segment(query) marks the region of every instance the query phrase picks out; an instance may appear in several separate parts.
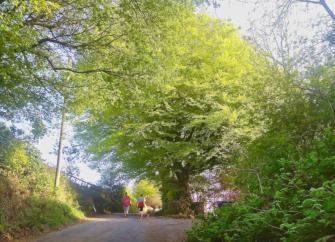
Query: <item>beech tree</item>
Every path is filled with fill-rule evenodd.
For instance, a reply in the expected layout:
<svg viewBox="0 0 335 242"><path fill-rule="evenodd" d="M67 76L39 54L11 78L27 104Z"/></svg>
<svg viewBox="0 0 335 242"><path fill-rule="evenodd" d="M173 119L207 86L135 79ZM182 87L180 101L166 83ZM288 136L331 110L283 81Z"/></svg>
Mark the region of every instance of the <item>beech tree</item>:
<svg viewBox="0 0 335 242"><path fill-rule="evenodd" d="M9 120L24 118L33 121L37 118L42 118L50 117L53 112L53 108L62 107L62 97L67 96L71 99L71 94L75 88L71 83L64 84L63 77L66 72L72 72L74 80L82 75L86 76L95 73L104 73L108 75L118 76L127 75L120 70L116 70L112 65L99 66L99 63L83 63L87 55L95 53L99 60L106 58L106 53L118 55L121 50L113 43L118 39L131 38L130 33L123 32L121 26L126 26L133 31L137 31L133 23L138 22L146 22L158 8L165 9L174 1L154 1L146 0L142 1L74 0L49 0L9 1L5 0L0 2L0 117ZM80 60L82 65L78 65Z"/></svg>
<svg viewBox="0 0 335 242"><path fill-rule="evenodd" d="M77 127L78 139L95 161L122 163L122 167L134 177L142 177L158 180L162 186L164 207L166 211L188 213L191 201L189 184L191 175L199 173L216 165L231 161L247 141L251 140L262 132L262 126L258 116L255 95L262 91L258 85L272 78L267 71L268 65L250 46L239 37L238 31L229 24L212 19L205 15L198 15L181 7L176 18L163 21L156 35L154 43L147 39L142 39L140 50L135 46L131 50L138 54L139 61L129 71L140 70L143 75L120 81L109 76L92 77L92 88L88 90L81 90L78 95L79 101L90 95L90 100L86 102L86 108L81 110L84 118L80 119Z"/></svg>

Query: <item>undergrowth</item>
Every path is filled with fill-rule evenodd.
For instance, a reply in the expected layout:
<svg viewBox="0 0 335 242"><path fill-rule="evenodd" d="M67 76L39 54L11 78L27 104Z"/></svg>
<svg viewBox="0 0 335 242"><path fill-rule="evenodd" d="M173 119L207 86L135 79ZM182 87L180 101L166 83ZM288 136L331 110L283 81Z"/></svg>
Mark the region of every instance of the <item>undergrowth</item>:
<svg viewBox="0 0 335 242"><path fill-rule="evenodd" d="M263 186L263 193L252 188L240 202L217 209L214 213L196 223L188 233L188 241L197 242L243 241L247 242L258 241L275 242L279 241L290 242L300 241L307 242L318 242L335 241L335 133L331 130L326 130L322 137L315 139L305 153L296 159L282 158L266 163L262 170ZM249 179L249 184L253 183Z"/></svg>
<svg viewBox="0 0 335 242"><path fill-rule="evenodd" d="M42 163L39 153L26 142L20 141L7 135L7 139L0 142L0 237L0 241L4 241L24 236L31 233L54 228L63 225L71 223L84 217L83 213L79 209L75 194L72 190L69 183L65 177L61 177L61 184L55 193L53 185L55 171Z"/></svg>

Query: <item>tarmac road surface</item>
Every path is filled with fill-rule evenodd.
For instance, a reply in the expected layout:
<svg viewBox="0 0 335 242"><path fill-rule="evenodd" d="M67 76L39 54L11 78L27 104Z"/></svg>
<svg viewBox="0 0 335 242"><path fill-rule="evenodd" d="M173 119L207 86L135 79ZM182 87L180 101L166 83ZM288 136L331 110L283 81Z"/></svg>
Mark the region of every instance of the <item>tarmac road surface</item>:
<svg viewBox="0 0 335 242"><path fill-rule="evenodd" d="M135 216L132 216L125 218L120 215L113 215L109 217L97 218L90 218L88 222L72 226L56 232L52 232L34 241L37 242L181 242L185 240L185 230L191 226L192 222L190 219L178 219L159 217L151 217L140 220Z"/></svg>

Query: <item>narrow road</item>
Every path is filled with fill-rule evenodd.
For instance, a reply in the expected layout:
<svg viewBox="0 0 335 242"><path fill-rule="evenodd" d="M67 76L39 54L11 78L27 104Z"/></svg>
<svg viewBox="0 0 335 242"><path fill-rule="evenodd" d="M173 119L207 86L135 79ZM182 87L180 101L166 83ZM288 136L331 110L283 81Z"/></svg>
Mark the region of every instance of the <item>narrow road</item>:
<svg viewBox="0 0 335 242"><path fill-rule="evenodd" d="M190 219L178 219L155 217L144 218L141 222L137 217L133 216L126 218L119 215L113 215L115 216L100 218L91 218L89 222L72 226L61 231L53 232L34 241L37 242L181 242L185 240L185 229L189 228L192 223Z"/></svg>

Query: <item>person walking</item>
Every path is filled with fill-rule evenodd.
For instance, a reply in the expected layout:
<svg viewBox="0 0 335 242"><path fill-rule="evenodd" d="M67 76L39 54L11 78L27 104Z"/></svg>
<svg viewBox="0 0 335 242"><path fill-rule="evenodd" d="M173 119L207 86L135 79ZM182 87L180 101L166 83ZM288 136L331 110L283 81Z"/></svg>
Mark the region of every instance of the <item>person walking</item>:
<svg viewBox="0 0 335 242"><path fill-rule="evenodd" d="M141 220L143 218L145 203L145 199L142 193L140 196L140 197L137 198L137 207L139 211L139 216Z"/></svg>
<svg viewBox="0 0 335 242"><path fill-rule="evenodd" d="M131 205L131 200L127 193L128 192L126 192L123 197L122 200L122 204L124 212L124 217L127 217L129 212L129 209Z"/></svg>

